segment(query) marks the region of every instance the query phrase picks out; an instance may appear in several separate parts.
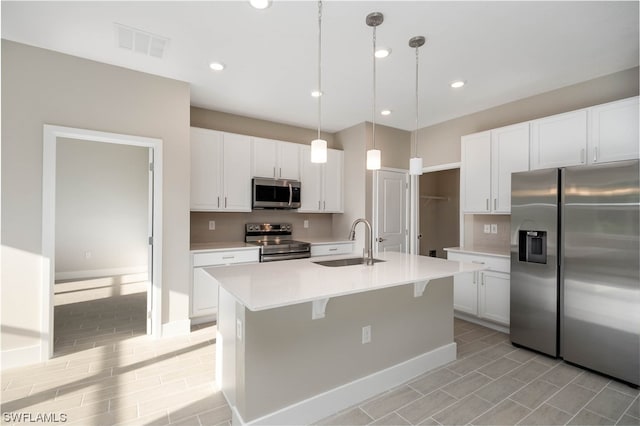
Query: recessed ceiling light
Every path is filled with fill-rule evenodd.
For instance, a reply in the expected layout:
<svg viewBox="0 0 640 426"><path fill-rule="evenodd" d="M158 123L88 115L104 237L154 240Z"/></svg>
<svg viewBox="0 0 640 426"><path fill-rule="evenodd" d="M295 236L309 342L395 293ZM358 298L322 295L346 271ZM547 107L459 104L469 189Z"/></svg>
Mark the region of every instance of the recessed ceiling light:
<svg viewBox="0 0 640 426"><path fill-rule="evenodd" d="M311 92L311 96L316 98L322 96L323 94L323 92L316 90L315 90Z"/></svg>
<svg viewBox="0 0 640 426"><path fill-rule="evenodd" d="M271 4L271 0L251 0L249 1L251 5L251 6L257 9L264 9L268 8Z"/></svg>
<svg viewBox="0 0 640 426"><path fill-rule="evenodd" d="M458 80L453 82L449 85L453 88L459 88L463 87L466 83L467 82L460 80Z"/></svg>
<svg viewBox="0 0 640 426"><path fill-rule="evenodd" d="M392 111L388 109L386 109L381 111L381 115L386 116L390 115Z"/></svg>
<svg viewBox="0 0 640 426"><path fill-rule="evenodd" d="M376 58L385 58L389 56L391 52L391 48L389 48L381 47L376 50L375 55Z"/></svg>
<svg viewBox="0 0 640 426"><path fill-rule="evenodd" d="M220 71L224 70L225 66L225 65L219 62L211 62L209 66L212 70L216 71Z"/></svg>

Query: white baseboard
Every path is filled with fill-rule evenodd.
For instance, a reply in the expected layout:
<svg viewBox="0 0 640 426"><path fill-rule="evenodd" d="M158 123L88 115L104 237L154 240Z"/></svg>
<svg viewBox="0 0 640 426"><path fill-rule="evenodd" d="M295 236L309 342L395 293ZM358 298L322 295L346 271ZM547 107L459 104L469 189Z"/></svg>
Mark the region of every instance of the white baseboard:
<svg viewBox="0 0 640 426"><path fill-rule="evenodd" d="M451 343L401 363L325 392L246 423L235 406L232 406L232 425L308 425L390 389L424 373L456 360L456 343Z"/></svg>
<svg viewBox="0 0 640 426"><path fill-rule="evenodd" d="M186 319L162 324L162 338L186 335L190 334L191 326L191 319Z"/></svg>
<svg viewBox="0 0 640 426"><path fill-rule="evenodd" d="M57 272L55 274L55 280L85 279L101 277L143 273L148 271L148 265L139 265L137 266L125 267L100 269Z"/></svg>
<svg viewBox="0 0 640 426"><path fill-rule="evenodd" d="M2 351L0 357L0 369L3 371L8 369L30 365L42 362L41 357L41 348L39 344L32 346Z"/></svg>
<svg viewBox="0 0 640 426"><path fill-rule="evenodd" d="M467 314L454 311L454 317L470 322L492 329L503 333L510 334L510 329L509 327L494 323L489 321L485 321L472 315Z"/></svg>

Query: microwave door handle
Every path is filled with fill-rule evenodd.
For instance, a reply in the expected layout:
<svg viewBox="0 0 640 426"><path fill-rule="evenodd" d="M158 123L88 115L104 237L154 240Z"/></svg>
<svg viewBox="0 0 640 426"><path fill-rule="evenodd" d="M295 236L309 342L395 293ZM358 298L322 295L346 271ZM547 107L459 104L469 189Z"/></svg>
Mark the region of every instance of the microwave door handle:
<svg viewBox="0 0 640 426"><path fill-rule="evenodd" d="M292 187L291 183L288 184L289 188L289 200L288 205L291 206L292 204L292 196L293 194Z"/></svg>

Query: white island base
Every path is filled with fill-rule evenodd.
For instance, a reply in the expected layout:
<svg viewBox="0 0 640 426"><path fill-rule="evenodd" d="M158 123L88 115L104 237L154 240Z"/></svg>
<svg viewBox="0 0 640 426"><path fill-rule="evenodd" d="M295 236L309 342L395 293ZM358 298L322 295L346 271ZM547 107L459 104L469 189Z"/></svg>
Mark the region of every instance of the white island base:
<svg viewBox="0 0 640 426"><path fill-rule="evenodd" d="M309 259L274 263L207 269L220 282L216 367L217 382L232 409L233 424L288 425L310 424L456 359L456 345L453 340L453 298L452 275L475 270L478 266L431 258L388 253L380 256L388 261L371 266L362 265L332 268L313 264ZM363 328L369 326L371 341L363 344ZM308 301L299 301L308 297L324 280L324 287ZM272 298L274 291L285 292L277 303ZM318 303L313 300L322 300L322 315L317 315ZM331 280L340 280L342 289L337 284Z"/></svg>

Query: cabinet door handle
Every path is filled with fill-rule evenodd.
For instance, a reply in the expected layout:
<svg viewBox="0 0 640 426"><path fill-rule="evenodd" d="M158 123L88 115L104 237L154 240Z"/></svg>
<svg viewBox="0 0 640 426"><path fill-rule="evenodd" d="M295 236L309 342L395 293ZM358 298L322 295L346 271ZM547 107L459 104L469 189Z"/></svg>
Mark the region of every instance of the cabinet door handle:
<svg viewBox="0 0 640 426"><path fill-rule="evenodd" d="M598 147L595 147L594 150L594 156L593 161L594 163L597 162L598 156Z"/></svg>
<svg viewBox="0 0 640 426"><path fill-rule="evenodd" d="M227 208L227 198L225 195L224 200L224 207Z"/></svg>
<svg viewBox="0 0 640 426"><path fill-rule="evenodd" d="M321 210L321 202L319 199L318 204L318 210Z"/></svg>
<svg viewBox="0 0 640 426"><path fill-rule="evenodd" d="M279 177L282 177L282 170L283 169L279 168Z"/></svg>
<svg viewBox="0 0 640 426"><path fill-rule="evenodd" d="M276 174L276 168L274 165L273 170L273 177L277 177Z"/></svg>
<svg viewBox="0 0 640 426"><path fill-rule="evenodd" d="M329 251L336 251L339 249L337 248L330 248Z"/></svg>
<svg viewBox="0 0 640 426"><path fill-rule="evenodd" d="M473 260L472 263L484 265L485 263L486 262L478 261Z"/></svg>
<svg viewBox="0 0 640 426"><path fill-rule="evenodd" d="M233 255L229 255L231 256L224 256L221 258L226 260L229 259L233 259L236 257Z"/></svg>
<svg viewBox="0 0 640 426"><path fill-rule="evenodd" d="M494 211L497 210L497 198L494 198Z"/></svg>
<svg viewBox="0 0 640 426"><path fill-rule="evenodd" d="M326 210L326 201L323 201L323 210Z"/></svg>
<svg viewBox="0 0 640 426"><path fill-rule="evenodd" d="M481 285L484 286L485 284L485 276L486 275L482 274L482 278Z"/></svg>
<svg viewBox="0 0 640 426"><path fill-rule="evenodd" d="M476 285L477 283L477 273L475 272L472 273L473 280L473 284Z"/></svg>
<svg viewBox="0 0 640 426"><path fill-rule="evenodd" d="M580 152L580 161L583 165L585 162L585 150L583 147Z"/></svg>
<svg viewBox="0 0 640 426"><path fill-rule="evenodd" d="M219 209L220 205L220 198L218 195L217 200L217 206Z"/></svg>

